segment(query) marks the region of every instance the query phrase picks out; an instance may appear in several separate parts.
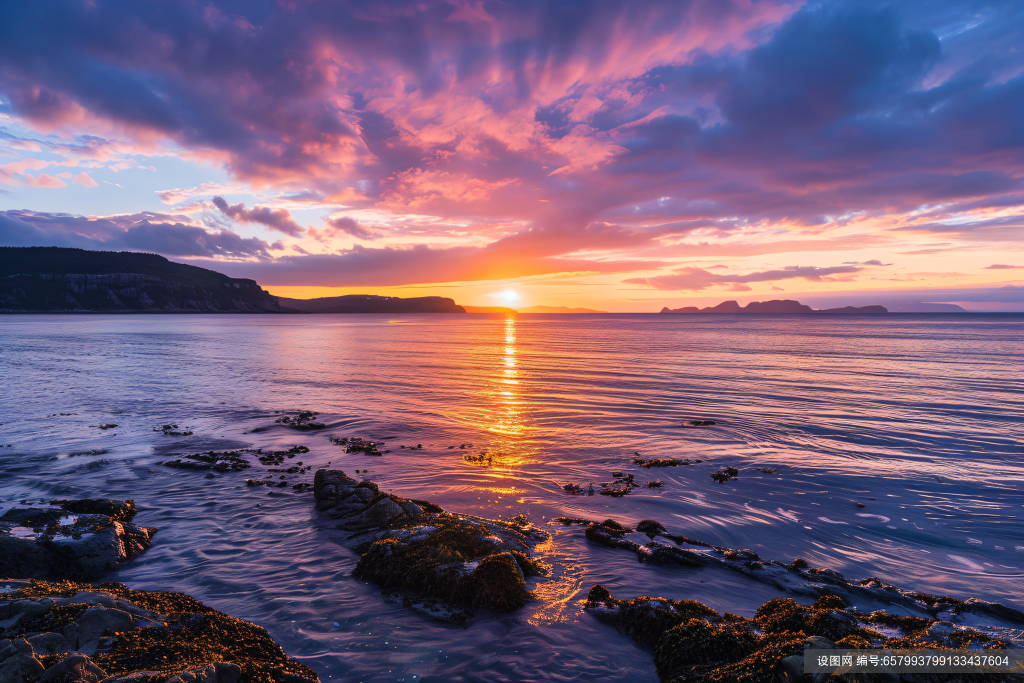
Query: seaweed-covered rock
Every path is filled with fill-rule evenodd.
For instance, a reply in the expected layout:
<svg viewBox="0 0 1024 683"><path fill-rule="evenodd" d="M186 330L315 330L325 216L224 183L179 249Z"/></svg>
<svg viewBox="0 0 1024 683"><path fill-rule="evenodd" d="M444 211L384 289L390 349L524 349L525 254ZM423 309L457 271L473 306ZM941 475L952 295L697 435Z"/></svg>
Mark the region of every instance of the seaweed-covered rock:
<svg viewBox="0 0 1024 683"><path fill-rule="evenodd" d="M639 456L634 457L631 462L646 468L659 467L672 467L691 464L689 460L679 460L671 458L661 459L646 459Z"/></svg>
<svg viewBox="0 0 1024 683"><path fill-rule="evenodd" d="M102 680L141 683L281 683L288 681L319 682L313 670L289 658L262 627L222 614L183 594L132 590L120 583L93 584L68 582L15 581L12 592L0 594L0 617L26 604L39 605L29 620L21 620L0 633L6 640L0 640L0 679L7 683L6 671L15 676L9 683L97 683ZM57 639L62 632L80 652L69 654L42 655L21 637L34 632L43 632L32 637L32 643L45 636Z"/></svg>
<svg viewBox="0 0 1024 683"><path fill-rule="evenodd" d="M250 467L250 462L242 455L243 451L227 451L221 452L209 451L205 453L190 454L178 459L157 463L169 467L180 469L211 470L220 472L241 471Z"/></svg>
<svg viewBox="0 0 1024 683"><path fill-rule="evenodd" d="M840 596L824 595L812 605L800 605L790 598L769 600L759 608L753 621L729 614L722 616L709 607L696 601L641 597L630 600L617 600L600 584L591 588L584 608L603 622L613 624L627 635L653 648L659 680L668 683L697 683L722 682L767 683L802 680L802 652L807 648L884 648L889 649L934 648L970 649L1007 647L1009 643L974 630L939 621L897 616L882 612L859 614L848 609ZM887 638L867 626L884 622L889 626L898 622L913 631ZM1010 677L1001 680L1024 681L1024 677ZM966 680L955 678L936 678L935 680Z"/></svg>
<svg viewBox="0 0 1024 683"><path fill-rule="evenodd" d="M361 453L372 456L381 456L391 451L381 449L385 442L370 441L359 437L331 437L330 440L333 444L345 446L345 453Z"/></svg>
<svg viewBox="0 0 1024 683"><path fill-rule="evenodd" d="M636 553L639 561L657 564L672 564L696 567L706 564L705 555L652 540L645 544L626 538L633 530L622 526L614 520L610 519L600 523L590 523L585 532L587 540L609 547L630 550ZM637 528L637 532L645 534L651 539L665 528L653 520L643 520Z"/></svg>
<svg viewBox="0 0 1024 683"><path fill-rule="evenodd" d="M325 423L317 422L316 418L320 413L313 411L300 411L293 416L289 415L285 415L274 421L277 423L283 424L294 429L305 431L322 429L326 427Z"/></svg>
<svg viewBox="0 0 1024 683"><path fill-rule="evenodd" d="M317 508L340 522L338 527L353 532L354 549L362 556L354 572L357 577L373 581L402 600L405 604L439 619L460 623L472 616L468 609L483 608L512 612L531 598L525 583L526 578L544 573L543 567L530 557L531 546L551 536L535 527L522 515L508 521L498 521L448 513L428 501L406 499L382 492L374 482L359 482L338 470L317 470L314 481L314 492Z"/></svg>
<svg viewBox="0 0 1024 683"><path fill-rule="evenodd" d="M613 624L635 639L654 648L657 671L661 680L676 683L719 681L742 681L770 683L782 674L782 658L802 652L804 636L792 636L782 639L772 635L758 636L743 623L724 619L715 610L697 601L676 601L664 598L637 597L631 600L615 600L603 586L595 585L587 596L586 609L604 622Z"/></svg>
<svg viewBox="0 0 1024 683"><path fill-rule="evenodd" d="M863 600L896 605L927 616L931 621L939 617L954 622L964 621L965 615L972 615L974 620L987 618L1004 628L1007 623L1024 627L1024 612L1010 606L974 599L962 600L949 596L938 597L902 589L874 577L863 579L849 579L834 570L810 567L806 560L798 559L791 564L761 558L751 550L722 547L683 535L670 533L657 520L644 520L637 524L637 534L646 534L651 542L641 543L645 539L630 535L631 530L612 520L599 523L590 522L586 530L586 538L592 542L613 548L634 552L640 562L689 566L707 566L735 571L794 595L823 600L834 609ZM831 629L836 638L844 638L844 626L838 622L826 627L828 620L844 618L823 614L816 618L821 622L820 630ZM558 518L563 523L589 523L585 520ZM673 545L659 541L657 537L668 539Z"/></svg>
<svg viewBox="0 0 1024 683"><path fill-rule="evenodd" d="M103 499L53 501L51 505L9 509L0 519L0 576L20 576L47 579L93 580L148 549L156 529L138 526L132 522L136 512L134 502Z"/></svg>

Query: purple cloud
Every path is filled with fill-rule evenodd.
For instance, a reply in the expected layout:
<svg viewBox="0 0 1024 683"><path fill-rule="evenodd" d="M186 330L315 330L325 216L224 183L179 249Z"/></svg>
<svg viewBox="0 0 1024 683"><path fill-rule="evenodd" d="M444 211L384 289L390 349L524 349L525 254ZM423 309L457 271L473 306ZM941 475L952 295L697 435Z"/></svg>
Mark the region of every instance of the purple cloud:
<svg viewBox="0 0 1024 683"><path fill-rule="evenodd" d="M151 252L181 257L227 258L270 258L269 248L281 248L280 244L272 245L256 238L244 238L229 230L212 231L181 221L183 217L149 212L103 218L24 211L0 211L0 243L10 246L56 246L103 250L122 250Z"/></svg>
<svg viewBox="0 0 1024 683"><path fill-rule="evenodd" d="M229 205L221 196L214 196L212 200L214 205L224 214L242 223L257 223L293 237L301 236L305 231L295 221L288 210L282 209L272 209L267 207L255 206L251 209L246 209L244 203Z"/></svg>

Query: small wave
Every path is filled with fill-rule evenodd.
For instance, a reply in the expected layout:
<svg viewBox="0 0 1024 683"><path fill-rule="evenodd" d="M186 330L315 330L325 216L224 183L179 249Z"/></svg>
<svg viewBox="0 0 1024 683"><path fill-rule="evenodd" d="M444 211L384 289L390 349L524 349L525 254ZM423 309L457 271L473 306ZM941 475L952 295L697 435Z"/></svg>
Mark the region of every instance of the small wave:
<svg viewBox="0 0 1024 683"><path fill-rule="evenodd" d="M856 516L863 518L868 518L877 519L883 523L886 523L890 521L890 518L881 515L865 513L856 513Z"/></svg>
<svg viewBox="0 0 1024 683"><path fill-rule="evenodd" d="M949 554L948 557L953 560L964 565L972 570L980 572L985 572L984 567L966 558L956 555Z"/></svg>
<svg viewBox="0 0 1024 683"><path fill-rule="evenodd" d="M830 524L847 525L849 524L847 522L839 521L832 520L826 517L818 517L819 520Z"/></svg>

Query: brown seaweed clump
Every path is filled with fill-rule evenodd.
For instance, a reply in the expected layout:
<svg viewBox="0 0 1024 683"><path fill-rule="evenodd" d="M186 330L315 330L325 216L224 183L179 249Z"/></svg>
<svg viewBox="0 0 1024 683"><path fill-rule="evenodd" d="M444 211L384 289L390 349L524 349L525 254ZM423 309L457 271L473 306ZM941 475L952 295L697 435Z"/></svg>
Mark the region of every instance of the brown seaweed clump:
<svg viewBox="0 0 1024 683"><path fill-rule="evenodd" d="M739 472L737 468L731 467L725 467L711 474L711 478L720 484L737 479Z"/></svg>
<svg viewBox="0 0 1024 683"><path fill-rule="evenodd" d="M30 648L20 657L38 676L47 669L46 680L93 680L128 677L134 683L161 683L165 681L214 680L223 683L318 683L317 675L310 668L288 657L263 627L225 615L184 594L133 590L120 583L99 583L19 581L16 589L0 596L0 614L13 614L13 624L1 633L6 638L31 638L36 645L42 640L59 644L55 651L33 652ZM92 678L78 675L87 670Z"/></svg>

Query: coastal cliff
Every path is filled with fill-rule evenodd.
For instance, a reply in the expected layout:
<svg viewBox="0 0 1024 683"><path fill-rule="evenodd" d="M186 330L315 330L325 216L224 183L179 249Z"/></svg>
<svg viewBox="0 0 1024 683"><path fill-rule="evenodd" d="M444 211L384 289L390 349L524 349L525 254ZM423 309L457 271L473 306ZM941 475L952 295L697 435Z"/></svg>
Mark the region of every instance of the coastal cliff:
<svg viewBox="0 0 1024 683"><path fill-rule="evenodd" d="M663 308L659 313L668 314L777 314L800 315L885 315L889 312L884 306L876 305L857 307L850 306L839 308L818 310L794 300L774 300L763 302L752 302L743 308L735 301L727 301L712 307L699 308L695 307L686 307L677 309Z"/></svg>
<svg viewBox="0 0 1024 683"><path fill-rule="evenodd" d="M194 266L174 263L156 254L89 251L80 249L49 247L0 247L0 312L283 312L277 300L252 280L232 278L214 271Z"/></svg>

